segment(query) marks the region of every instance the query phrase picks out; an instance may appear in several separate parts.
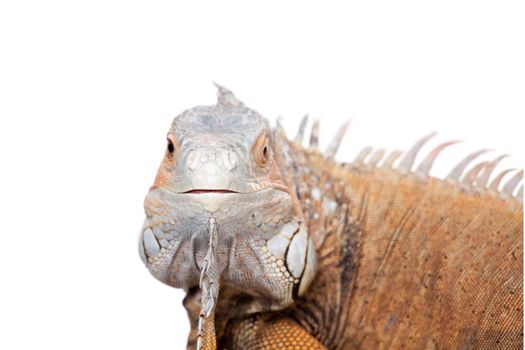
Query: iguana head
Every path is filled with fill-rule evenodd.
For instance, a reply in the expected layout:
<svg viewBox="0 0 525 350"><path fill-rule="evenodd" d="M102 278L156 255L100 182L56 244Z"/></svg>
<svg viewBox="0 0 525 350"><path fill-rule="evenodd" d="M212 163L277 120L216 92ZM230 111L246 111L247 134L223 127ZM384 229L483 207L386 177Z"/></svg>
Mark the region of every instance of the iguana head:
<svg viewBox="0 0 525 350"><path fill-rule="evenodd" d="M218 85L218 99L216 105L195 107L184 112L175 118L167 136L167 147L155 181L145 200L146 219L141 233L139 250L142 259L154 276L166 284L179 288L189 289L200 284L212 305L216 300L220 286L241 291L267 301L264 309L280 309L291 303L294 297L303 293L313 278L316 266L315 250L309 237L287 173L286 156L281 152L285 142L282 135L275 129L270 128L268 120L239 101L229 90Z"/></svg>

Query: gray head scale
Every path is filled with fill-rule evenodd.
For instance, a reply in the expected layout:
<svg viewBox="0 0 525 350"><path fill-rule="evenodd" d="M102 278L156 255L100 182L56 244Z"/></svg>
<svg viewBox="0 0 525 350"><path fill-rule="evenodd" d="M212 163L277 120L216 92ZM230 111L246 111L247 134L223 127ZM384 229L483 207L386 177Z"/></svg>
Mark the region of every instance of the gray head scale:
<svg viewBox="0 0 525 350"><path fill-rule="evenodd" d="M315 250L306 230L295 194L288 182L286 158L281 154L286 142L269 124L268 120L254 110L247 107L224 87L218 86L217 104L210 106L198 106L185 111L174 119L168 135L168 144L155 181L145 200L146 219L140 236L139 251L144 262L154 276L166 284L187 290L200 285L214 303L218 298L219 287L251 295L265 301L258 309L280 309L290 304L296 296L304 292L315 274L316 264Z"/></svg>

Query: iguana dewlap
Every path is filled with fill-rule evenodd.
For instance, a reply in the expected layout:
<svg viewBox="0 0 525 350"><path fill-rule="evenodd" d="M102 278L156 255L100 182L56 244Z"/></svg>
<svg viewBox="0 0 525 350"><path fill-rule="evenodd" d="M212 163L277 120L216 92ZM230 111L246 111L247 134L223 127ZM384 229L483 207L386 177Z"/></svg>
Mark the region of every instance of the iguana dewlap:
<svg viewBox="0 0 525 350"><path fill-rule="evenodd" d="M422 139L407 153L363 150L353 163L343 165L333 160L347 124L340 130L324 155L317 150L318 123L314 123L309 148L301 146L306 120L302 122L296 140L288 140L280 127L271 128L267 119L243 104L228 90L219 86L217 105L193 107L175 118L168 134L168 146L153 186L145 199L146 218L140 239L140 256L153 275L166 284L188 291L184 303L192 325L187 349L493 349L500 348L519 349L523 347L523 187L514 195L524 173L519 172L501 185L505 172L492 178L491 173L502 157L465 169L481 152L472 153L442 181L428 176L433 161L450 142L438 146L416 167L413 162L419 150L432 135Z"/></svg>

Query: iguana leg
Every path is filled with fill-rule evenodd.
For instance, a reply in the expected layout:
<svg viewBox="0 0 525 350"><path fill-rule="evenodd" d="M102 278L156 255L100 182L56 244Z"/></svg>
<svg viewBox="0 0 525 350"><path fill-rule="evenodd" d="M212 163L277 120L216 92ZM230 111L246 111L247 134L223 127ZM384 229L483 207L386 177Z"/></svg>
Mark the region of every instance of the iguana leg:
<svg viewBox="0 0 525 350"><path fill-rule="evenodd" d="M229 326L220 348L255 350L272 350L276 349L293 350L327 350L315 338L293 320L284 316L273 315L269 314L257 315L238 321L234 322Z"/></svg>

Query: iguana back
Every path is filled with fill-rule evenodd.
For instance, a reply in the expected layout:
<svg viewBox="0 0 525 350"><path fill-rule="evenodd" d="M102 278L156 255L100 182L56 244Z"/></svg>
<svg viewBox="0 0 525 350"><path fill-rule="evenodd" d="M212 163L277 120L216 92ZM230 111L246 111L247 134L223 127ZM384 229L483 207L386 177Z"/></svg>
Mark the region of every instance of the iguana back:
<svg viewBox="0 0 525 350"><path fill-rule="evenodd" d="M333 164L314 152L304 152L302 159L306 169L319 169L314 172L306 171L299 181L305 210L318 214L309 222L319 256L319 273L306 296L293 308L292 317L328 348L339 349L412 348L416 349L455 348L521 348L523 341L523 212L521 203L514 198L491 192L475 183L440 180L397 169L380 168L363 163L352 166Z"/></svg>

